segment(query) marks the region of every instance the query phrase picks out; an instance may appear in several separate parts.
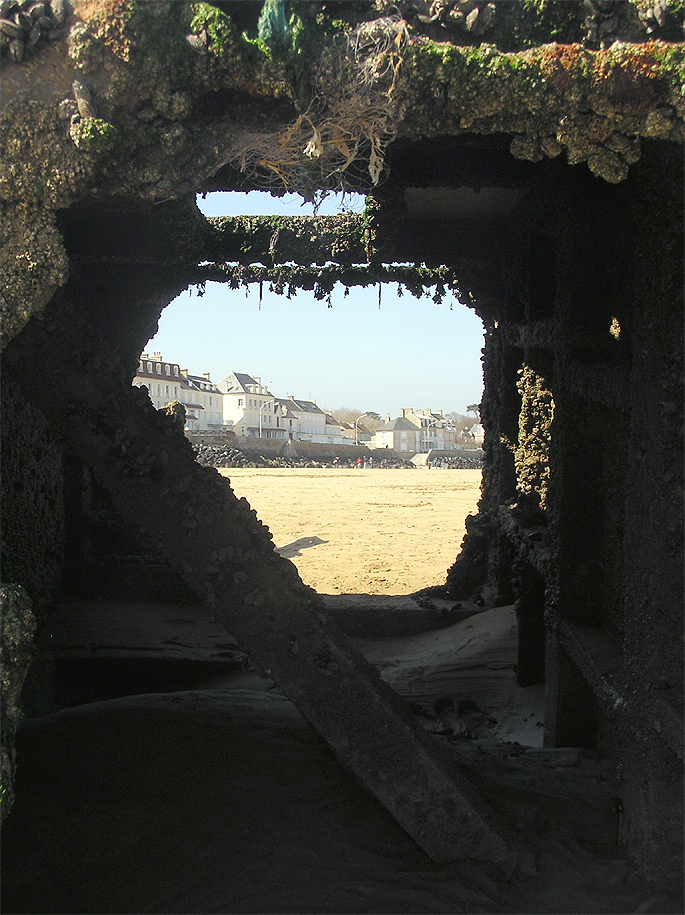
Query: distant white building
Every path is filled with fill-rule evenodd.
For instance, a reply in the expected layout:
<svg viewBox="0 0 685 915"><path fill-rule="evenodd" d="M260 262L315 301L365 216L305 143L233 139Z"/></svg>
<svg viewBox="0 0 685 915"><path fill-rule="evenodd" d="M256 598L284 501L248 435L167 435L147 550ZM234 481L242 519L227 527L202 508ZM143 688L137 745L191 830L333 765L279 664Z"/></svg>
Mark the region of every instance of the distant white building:
<svg viewBox="0 0 685 915"><path fill-rule="evenodd" d="M458 435L455 425L439 411L435 413L429 409L414 410L409 408L402 408L401 416L391 419L388 413L385 422L374 432L373 447L379 449L390 448L400 453L426 453L433 450L444 451L456 450Z"/></svg>
<svg viewBox="0 0 685 915"><path fill-rule="evenodd" d="M274 397L262 383L260 377L236 372L232 372L220 381L218 386L223 398L224 421L233 425L234 432L239 436L248 437L287 438L287 430L284 434L279 405L279 399Z"/></svg>
<svg viewBox="0 0 685 915"><path fill-rule="evenodd" d="M399 453L415 453L420 450L421 438L420 428L413 422L402 416L391 419L388 413L385 421L373 434L373 448L378 449L391 449Z"/></svg>
<svg viewBox="0 0 685 915"><path fill-rule="evenodd" d="M158 409L173 401L179 401L186 406L186 428L203 431L219 429L223 426L223 399L217 387L211 381L209 372L199 376L189 375L188 370L180 368L179 364L163 360L160 351L150 355L146 353L141 354L137 371L133 381L133 385L146 387L153 404Z"/></svg>
<svg viewBox="0 0 685 915"><path fill-rule="evenodd" d="M288 399L289 408L295 417L294 439L301 441L326 442L326 413L312 401L297 399L291 395Z"/></svg>
<svg viewBox="0 0 685 915"><path fill-rule="evenodd" d="M343 436L343 424L330 414L327 413L325 417L325 422L326 442L332 444L345 444L349 441Z"/></svg>
<svg viewBox="0 0 685 915"><path fill-rule="evenodd" d="M429 408L424 410L402 409L402 416L419 426L421 431L420 448L418 449L420 453L427 453L432 450L443 451L456 450L459 432L451 420L444 416L442 410L434 412Z"/></svg>
<svg viewBox="0 0 685 915"><path fill-rule="evenodd" d="M166 362L162 358L161 353L157 352L152 355L143 352L140 357L137 371L133 381L133 386L146 387L153 404L158 409L175 400L180 401L181 381L182 377L180 367L177 363Z"/></svg>
<svg viewBox="0 0 685 915"><path fill-rule="evenodd" d="M479 423L474 423L470 428L464 429L461 435L461 438L463 442L474 447L482 447L484 440L484 436L485 432L483 426Z"/></svg>
<svg viewBox="0 0 685 915"><path fill-rule="evenodd" d="M182 378L181 383L181 402L186 406L186 428L203 431L218 431L224 426L223 407L223 398L218 386L211 381L210 373L205 373L201 376L190 375L186 369L181 369Z"/></svg>

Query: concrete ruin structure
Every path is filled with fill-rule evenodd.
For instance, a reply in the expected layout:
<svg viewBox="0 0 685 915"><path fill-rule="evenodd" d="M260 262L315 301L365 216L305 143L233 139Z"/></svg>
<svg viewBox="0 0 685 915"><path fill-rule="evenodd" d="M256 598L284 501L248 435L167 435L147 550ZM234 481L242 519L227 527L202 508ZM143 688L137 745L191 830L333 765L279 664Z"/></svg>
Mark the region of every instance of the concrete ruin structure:
<svg viewBox="0 0 685 915"><path fill-rule="evenodd" d="M489 607L517 603L519 684L546 683L545 744L597 750L620 773L620 838L626 856L655 887L674 891L683 884L683 136L685 112L682 2L641 0L400 2L298 3L51 0L43 5L3 2L2 37L2 421L3 811L11 805L14 731L33 645L62 595L194 596L236 636L256 665L268 670L336 754L435 861L472 857L510 871L527 865L526 840L504 826L464 775L447 772L429 738L327 615L322 601L275 552L269 533L215 470L199 467L177 423L130 383L164 306L191 285L265 283L284 293L305 287L324 300L333 287L399 282L412 294L455 294L481 317L485 328L483 422L485 431L482 497L445 586L454 599L480 592ZM198 192L292 189L309 199L336 190L368 193L365 213L326 217L205 219L195 205ZM35 659L29 678L34 709L49 709L49 682ZM139 562L121 575L124 552Z"/></svg>

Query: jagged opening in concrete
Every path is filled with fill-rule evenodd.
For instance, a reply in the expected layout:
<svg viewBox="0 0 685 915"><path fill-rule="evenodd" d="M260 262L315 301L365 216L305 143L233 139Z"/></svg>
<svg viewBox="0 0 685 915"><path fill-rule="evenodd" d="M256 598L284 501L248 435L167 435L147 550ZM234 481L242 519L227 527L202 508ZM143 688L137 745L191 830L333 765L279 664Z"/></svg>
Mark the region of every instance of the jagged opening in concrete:
<svg viewBox="0 0 685 915"><path fill-rule="evenodd" d="M326 353L326 364L318 367L321 374L336 372L335 351L342 357L338 370L341 376L353 365L355 376L370 376L364 391L350 401L378 409L386 417L381 393L369 394L387 380L382 375L398 372L396 387L406 387L408 393L401 405L423 410L429 402L446 411L463 401L462 413L468 403L481 400L480 384L469 376L481 373L480 356L482 338L475 328L483 325L473 313L464 311L459 322L459 311L465 308L451 291L437 305L429 300L438 290L428 287L426 302L407 295L401 302L395 291L397 287L384 283L362 291L337 286L328 299L330 310L309 295L310 307L302 311L307 292L296 292L291 302L281 304L287 309L287 324L278 323L269 307L270 291L257 282L244 288L252 314L242 315L244 300L241 292L226 290L210 282L202 291L202 299L188 296L192 289L183 294L186 327L194 328L195 352L202 352L196 341L211 340L214 349L220 336L230 330L224 342L220 372L212 371L212 380L216 382L231 368L265 371L270 361L279 360L263 342L268 334L285 345L293 333L290 347L309 354L310 370L303 394L298 388L297 397L322 401L316 384L316 355ZM257 412L232 430L241 438L231 443L259 463L277 460L290 432L289 456L293 461L330 463L336 457L340 465L355 464L359 457L347 440L336 445L296 423L293 432L283 428L283 439L264 442L257 437ZM391 445L363 458L375 456L377 464L410 459L417 453L433 451L431 460L447 466L478 466L476 455L459 453L462 443L450 426L442 435L447 447L439 448L434 428L440 421L434 417L408 441L408 432L398 433L395 452L393 432L389 433ZM215 193L197 202L208 216L273 217L275 227L284 214L312 215L315 207L305 204L295 195L281 207L282 200L263 193ZM459 195L442 188L439 194L424 196L416 187L407 192L413 207L429 218L442 217L456 206L472 215L483 209L489 214L511 206L519 192L482 192L482 201L477 193L465 188ZM418 394L425 372L435 373L437 361L443 373L447 362L453 362L452 375L459 376L459 394L455 394L449 382L445 382L436 401L436 390L423 398ZM173 329L166 330L165 323L181 303L177 299L166 307L160 319L160 331L145 347L147 354L160 349L165 357L175 359ZM365 204L362 195L330 195L317 210L323 216L342 211L360 211ZM221 430L214 427L201 431L193 410L191 438L195 443L210 440L214 432L214 447L221 444ZM453 328L434 324L439 304L444 311L458 309ZM462 337L467 337L474 357L467 369L458 364L465 362ZM163 407L164 397L153 380L151 394L155 407ZM381 350L393 351L389 370L379 369ZM258 344L249 346L250 357L231 356L231 365L226 364L227 353L237 353L256 340ZM313 339L302 331L315 319L322 322ZM355 309L355 316L349 319L350 306L362 297L364 312ZM195 374L209 367L205 352ZM364 354L364 335L376 344ZM219 309L208 307L210 298L221 298ZM350 394L338 395L339 406L350 400ZM266 382L277 366L271 366L260 384ZM324 409L335 406L329 394ZM444 582L437 579L429 583L439 588ZM189 403L197 399L190 394L182 399ZM394 420L400 413L399 404L391 415ZM285 397L286 391L272 391L276 396ZM287 392L297 387L289 380ZM269 523L268 514L261 514L262 521ZM262 261L269 264L270 258L262 256ZM239 318L231 309L239 308ZM265 313L261 314L263 294ZM207 395L198 395L206 403ZM231 466L228 457L223 466ZM407 301L410 308L400 308ZM472 314L473 321L463 319ZM458 527L462 519L454 519ZM432 316L427 310L436 309Z"/></svg>

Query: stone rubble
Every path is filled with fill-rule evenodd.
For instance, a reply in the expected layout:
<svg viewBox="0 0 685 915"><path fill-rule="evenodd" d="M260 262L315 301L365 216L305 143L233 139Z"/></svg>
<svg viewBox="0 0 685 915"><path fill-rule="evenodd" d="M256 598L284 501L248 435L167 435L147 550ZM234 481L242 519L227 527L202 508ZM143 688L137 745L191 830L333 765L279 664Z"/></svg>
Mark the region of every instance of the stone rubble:
<svg viewBox="0 0 685 915"><path fill-rule="evenodd" d="M354 468L358 466L358 461L355 457L341 459L334 455L319 459L290 458L282 456L270 457L262 455L257 451L248 454L233 446L227 445L193 444L196 461L202 465L219 468L234 467L325 467ZM481 454L444 457L436 460L432 465L441 469L477 469L483 467ZM395 458L374 458L373 468L390 469L411 468L415 466L409 461L405 461ZM370 458L367 462L367 469L370 462Z"/></svg>

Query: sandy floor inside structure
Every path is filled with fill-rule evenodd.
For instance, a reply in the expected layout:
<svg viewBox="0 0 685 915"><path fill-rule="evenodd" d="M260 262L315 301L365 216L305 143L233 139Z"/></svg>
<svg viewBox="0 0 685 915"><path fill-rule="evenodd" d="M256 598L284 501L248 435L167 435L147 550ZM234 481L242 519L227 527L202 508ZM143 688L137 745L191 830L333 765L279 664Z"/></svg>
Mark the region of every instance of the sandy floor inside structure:
<svg viewBox="0 0 685 915"><path fill-rule="evenodd" d="M280 554L294 561L303 580L322 594L407 594L428 586L441 585L460 548L465 531L464 522L467 515L475 512L480 493L480 470L378 470L311 468L233 468L220 471L229 478L237 496L245 497L271 531Z"/></svg>

